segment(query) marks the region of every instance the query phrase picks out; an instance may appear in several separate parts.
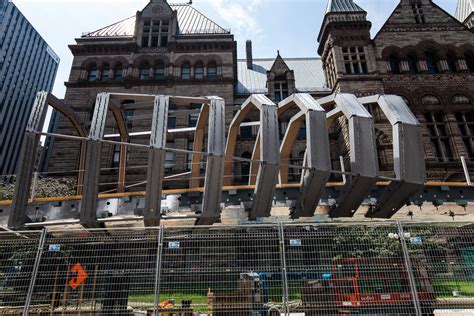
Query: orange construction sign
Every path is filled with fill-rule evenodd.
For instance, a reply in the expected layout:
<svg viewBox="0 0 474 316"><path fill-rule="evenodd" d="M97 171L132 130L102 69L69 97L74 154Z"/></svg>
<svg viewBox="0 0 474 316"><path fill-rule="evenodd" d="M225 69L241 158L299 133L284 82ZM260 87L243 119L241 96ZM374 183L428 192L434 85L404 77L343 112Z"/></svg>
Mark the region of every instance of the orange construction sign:
<svg viewBox="0 0 474 316"><path fill-rule="evenodd" d="M76 265L71 268L71 272L74 273L78 274L77 275L75 279L74 278L69 281L69 286L70 284L71 288L75 290L76 289L87 280L88 276L87 272L84 269L80 263L77 263Z"/></svg>

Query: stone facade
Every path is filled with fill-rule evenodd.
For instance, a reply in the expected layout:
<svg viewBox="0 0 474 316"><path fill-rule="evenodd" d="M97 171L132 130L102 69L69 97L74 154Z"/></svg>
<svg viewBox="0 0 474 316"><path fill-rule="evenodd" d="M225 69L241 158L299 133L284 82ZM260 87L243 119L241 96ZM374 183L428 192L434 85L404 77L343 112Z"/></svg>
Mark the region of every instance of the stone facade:
<svg viewBox="0 0 474 316"><path fill-rule="evenodd" d="M322 57L327 81L334 92L347 92L362 96L380 93L400 95L405 98L421 124L425 126L424 138L429 180L448 181L464 180L461 167L460 156L473 160L472 143L474 139L470 129L474 122L474 67L474 33L430 0L401 0L395 10L375 37L371 40L370 31L371 23L366 20L366 12L362 10L338 12L328 12L321 30L319 52ZM393 165L390 141L391 128L378 110L369 108L375 119L378 150L382 171L388 173ZM469 163L469 168L474 170L474 164Z"/></svg>
<svg viewBox="0 0 474 316"><path fill-rule="evenodd" d="M185 24L187 19L204 20L204 16L189 5L170 5L164 0L152 0L143 10L138 12L134 21L123 21L76 39L76 44L69 45L74 58L66 93L65 102L77 112L86 128L90 127L94 107L97 94L103 92L134 94L158 94L184 96L207 96L216 95L222 97L228 106L227 122L233 117L234 85L236 78L236 44L232 34L209 20L201 22L202 26L195 25L196 29L191 29ZM76 170L79 163L79 142L56 139L48 171L67 171ZM112 186L117 180L117 146L105 145L102 163L103 173L101 183L107 184L101 190ZM130 150L128 159L127 184L143 180L147 170L139 167L147 165L147 150ZM129 132L133 133L149 131L151 124L152 105L148 110L136 110L131 113L126 113ZM200 105L194 105L185 111L176 111L169 122L170 128L183 128L191 126L196 122ZM193 143L192 132L169 136L168 146L188 150ZM169 167L175 173L182 173L189 169L187 154L175 154ZM60 119L58 130L61 134L74 134L74 130L65 118ZM112 116L108 115L106 134L114 134L119 133ZM147 144L147 138L138 136L130 141ZM178 12L184 16L178 21Z"/></svg>

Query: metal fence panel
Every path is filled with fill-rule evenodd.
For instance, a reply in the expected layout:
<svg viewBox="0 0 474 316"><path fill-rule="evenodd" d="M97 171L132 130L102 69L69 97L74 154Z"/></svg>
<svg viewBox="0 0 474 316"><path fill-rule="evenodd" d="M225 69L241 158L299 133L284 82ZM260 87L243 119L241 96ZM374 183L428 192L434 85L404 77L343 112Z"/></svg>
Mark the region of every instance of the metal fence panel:
<svg viewBox="0 0 474 316"><path fill-rule="evenodd" d="M159 229L136 230L132 229L109 229L107 230L79 230L52 232L48 234L44 247L30 306L30 313L39 312L55 315L73 314L118 315L131 315L135 312L141 311L153 313L155 292L156 260L157 261Z"/></svg>
<svg viewBox="0 0 474 316"><path fill-rule="evenodd" d="M397 223L345 224L312 224L264 225L228 227L146 228L57 230L40 232L0 232L0 315L169 315L248 316L301 315L305 316L351 314L378 315L461 315L474 312L474 227L473 223L457 224L404 224Z"/></svg>
<svg viewBox="0 0 474 316"><path fill-rule="evenodd" d="M437 315L450 314L454 312L461 314L468 310L472 313L474 306L474 225L447 224L439 225L404 225L410 257L412 262L420 299L424 314L429 315L433 313Z"/></svg>
<svg viewBox="0 0 474 316"><path fill-rule="evenodd" d="M359 314L370 315L385 315L389 314L404 315L415 315L415 308L401 246L396 225L381 225L375 226L346 224L348 225L321 225L285 226L285 243L289 293L289 307L291 312L301 313L307 316L315 315Z"/></svg>
<svg viewBox="0 0 474 316"><path fill-rule="evenodd" d="M160 291L160 313L166 313L166 304L188 315L195 313L203 313L214 316L243 315L280 315L279 311L283 309L282 274L280 255L278 227L264 227L208 228L171 229L164 232L164 239Z"/></svg>
<svg viewBox="0 0 474 316"><path fill-rule="evenodd" d="M0 232L0 314L21 314L27 298L28 291L34 268L39 245L41 238L41 232Z"/></svg>

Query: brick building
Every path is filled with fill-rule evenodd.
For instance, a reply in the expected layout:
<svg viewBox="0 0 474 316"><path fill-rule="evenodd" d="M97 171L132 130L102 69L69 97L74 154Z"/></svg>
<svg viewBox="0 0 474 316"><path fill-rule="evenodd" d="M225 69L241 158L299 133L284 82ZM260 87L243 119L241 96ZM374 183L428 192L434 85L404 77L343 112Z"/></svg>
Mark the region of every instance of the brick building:
<svg viewBox="0 0 474 316"><path fill-rule="evenodd" d="M226 100L228 124L240 105L251 93L264 93L277 102L296 92L311 93L316 99L336 92L347 92L361 96L380 93L398 94L404 97L425 128L425 149L430 180L455 180L461 178L459 156L474 158L474 37L472 29L472 0L459 0L456 19L430 0L401 0L380 31L371 39L371 22L367 20L367 13L352 0L330 0L319 34L319 57L297 58L284 58L278 53L275 58L253 59L251 41L247 42L246 59L237 59L236 44L233 35L188 4L172 5L163 0L153 0L134 16L80 37L70 48L74 56L65 102L81 113L82 124L89 126L97 92L113 92L193 96L218 95ZM68 171L77 169L79 161L79 144L57 139L49 163L49 171ZM389 175L392 168L391 129L379 112L369 108L375 118L379 156L382 171ZM249 125L241 128L235 156L250 158L258 127ZM345 124L338 124L331 133L334 168L339 169L339 156L347 156ZM104 169L104 183L114 183L119 148L104 145L102 165ZM137 167L127 172L127 183L138 182L146 172L138 167L146 165L146 152L133 149L129 156L129 164ZM169 128L193 127L197 118L197 105L170 117ZM149 111L127 112L129 129L134 132L146 131L149 124ZM176 174L189 170L189 157L185 154L168 154L167 173ZM168 147L191 149L193 144L192 133L183 133L169 136ZM306 133L303 125L300 132L300 139L292 154L293 164L302 163ZM60 133L74 133L65 120L60 120L58 128ZM235 174L245 174L251 166L241 163L235 165ZM280 127L282 137L287 123L283 117ZM107 132L115 135L116 129L110 122ZM243 175L240 180L243 184L248 179ZM134 142L146 141L137 136Z"/></svg>

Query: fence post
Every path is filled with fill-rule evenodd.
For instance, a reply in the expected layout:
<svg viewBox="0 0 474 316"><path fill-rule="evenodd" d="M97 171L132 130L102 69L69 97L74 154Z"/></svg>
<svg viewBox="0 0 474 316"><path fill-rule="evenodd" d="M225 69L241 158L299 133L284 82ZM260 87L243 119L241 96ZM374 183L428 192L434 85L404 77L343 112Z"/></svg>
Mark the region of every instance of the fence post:
<svg viewBox="0 0 474 316"><path fill-rule="evenodd" d="M287 269L286 260L285 241L285 237L284 224L280 222L279 227L279 237L280 255L280 259L282 278L282 283L283 295L282 299L283 305L283 312L284 316L289 315L289 299L288 288Z"/></svg>
<svg viewBox="0 0 474 316"><path fill-rule="evenodd" d="M155 271L155 279L154 298L153 315L156 316L158 315L158 305L160 302L160 293L161 279L162 263L163 245L164 227L160 225L158 232L158 242L157 257Z"/></svg>
<svg viewBox="0 0 474 316"><path fill-rule="evenodd" d="M413 272L413 268L410 257L406 241L404 229L401 221L397 221L398 232L401 245L403 253L405 266L407 271L408 276L415 309L417 316L422 316L422 312L418 294L418 290L417 290L415 277Z"/></svg>
<svg viewBox="0 0 474 316"><path fill-rule="evenodd" d="M26 299L22 315L26 316L29 314L29 310L36 280L42 256L47 233L47 228L43 228L39 242L35 260L33 269L30 282Z"/></svg>

